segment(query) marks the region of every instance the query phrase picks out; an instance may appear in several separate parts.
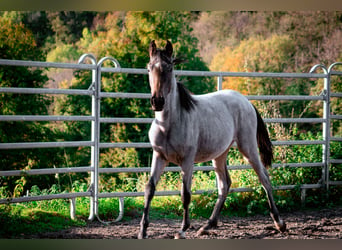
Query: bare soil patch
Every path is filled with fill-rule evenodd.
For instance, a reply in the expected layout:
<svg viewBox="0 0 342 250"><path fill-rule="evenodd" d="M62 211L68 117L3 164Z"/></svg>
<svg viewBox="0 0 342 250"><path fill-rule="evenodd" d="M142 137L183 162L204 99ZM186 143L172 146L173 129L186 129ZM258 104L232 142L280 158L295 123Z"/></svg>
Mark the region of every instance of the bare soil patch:
<svg viewBox="0 0 342 250"><path fill-rule="evenodd" d="M342 208L338 208L324 209L316 211L304 211L288 213L282 213L282 218L286 221L287 229L286 233L281 233L276 230L270 217L261 215L246 217L226 217L222 216L217 228L212 230L208 235L197 236L195 232L207 221L203 219L191 219L192 225L187 232L187 239L342 239ZM89 222L87 226L81 227L76 227L61 231L44 233L30 236L30 238L47 238L70 239L136 239L139 228L140 218L133 218L132 220L113 223L107 226L97 221ZM151 219L148 234L150 239L173 239L175 234L180 228L182 220L164 219L155 220Z"/></svg>

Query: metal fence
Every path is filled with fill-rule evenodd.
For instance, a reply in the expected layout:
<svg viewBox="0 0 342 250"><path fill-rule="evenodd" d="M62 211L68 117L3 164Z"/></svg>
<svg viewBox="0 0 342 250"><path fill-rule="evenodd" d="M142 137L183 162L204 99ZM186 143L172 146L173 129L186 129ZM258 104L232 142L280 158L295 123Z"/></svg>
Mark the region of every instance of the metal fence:
<svg viewBox="0 0 342 250"><path fill-rule="evenodd" d="M91 141L15 143L0 143L0 150L67 147L91 147L91 165L82 167L0 171L0 176L11 176L34 175L89 172L91 176L90 187L87 192L66 193L36 196L28 196L6 199L0 199L0 204L56 199L70 199L70 207L71 217L75 218L75 206L77 197L90 197L90 210L89 221L98 216L98 198L115 197L120 199L120 212L116 222L122 218L124 211L124 197L143 196L144 192L119 192L103 193L99 192L99 174L108 173L127 173L150 172L150 167L130 168L99 168L100 148L150 148L151 144L142 142L132 143L108 143L100 142L100 123L151 123L154 118L106 118L100 117L101 98L150 98L150 94L140 93L118 93L101 91L101 72L136 74L147 74L147 69L122 68L114 58L105 57L98 61L92 54L84 54L79 60L78 64L9 60L0 59L0 65L22 67L57 68L92 71L92 82L88 90L72 89L28 88L22 88L0 87L0 93L41 94L68 95L77 95L92 96L92 112L90 116L59 116L37 115L0 115L0 121L91 121ZM272 168L283 167L295 168L300 167L322 168L322 182L315 184L304 184L300 186L304 200L306 189L324 188L328 189L332 185L342 185L342 181L330 181L329 176L329 165L334 164L342 164L342 159L330 159L330 142L335 141L342 142L342 138L331 136L331 120L342 120L342 115L331 114L330 98L342 98L342 93L331 93L330 80L333 75L342 75L342 71L334 71L334 68L342 63L333 63L328 69L323 65L316 65L307 73L262 73L228 72L186 71L174 71L177 76L190 76L213 77L217 78L217 90L222 89L223 77L256 77L279 78L301 78L324 79L324 87L320 95L314 96L295 95L261 96L246 96L251 100L283 100L290 101L294 100L319 101L323 102L323 116L319 118L274 118L264 119L266 123L323 123L323 140L272 141L273 145L277 146L294 145L322 145L323 155L322 162L273 164ZM181 191L159 191L154 194L158 196L179 195ZM197 166L194 171L213 171L213 166ZM228 170L249 169L250 165L240 165L238 166L228 166ZM274 186L274 190L294 189L297 185ZM254 189L241 187L231 189L230 192L248 192ZM193 194L200 194L214 192L216 190L196 190ZM180 171L180 167L166 167L165 171ZM104 61L110 61L114 67L103 67ZM320 69L324 73L313 73ZM91 64L85 64L86 60L90 60Z"/></svg>

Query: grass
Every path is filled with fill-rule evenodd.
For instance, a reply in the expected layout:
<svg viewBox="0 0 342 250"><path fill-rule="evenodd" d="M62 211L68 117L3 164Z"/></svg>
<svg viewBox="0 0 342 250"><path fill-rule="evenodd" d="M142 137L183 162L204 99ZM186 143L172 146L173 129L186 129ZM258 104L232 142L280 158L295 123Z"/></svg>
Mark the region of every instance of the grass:
<svg viewBox="0 0 342 250"><path fill-rule="evenodd" d="M63 213L55 211L50 211L42 210L38 208L27 208L21 205L2 205L0 208L0 238L24 238L30 235L37 234L43 232L47 232L56 231L68 228L72 226L83 226L87 224L83 219L71 220L69 216Z"/></svg>

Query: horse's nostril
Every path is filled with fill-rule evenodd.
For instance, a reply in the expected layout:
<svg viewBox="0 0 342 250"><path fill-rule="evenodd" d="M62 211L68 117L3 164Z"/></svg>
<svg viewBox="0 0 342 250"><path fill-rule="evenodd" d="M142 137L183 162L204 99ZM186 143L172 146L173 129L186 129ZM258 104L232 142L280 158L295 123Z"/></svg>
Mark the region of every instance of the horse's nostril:
<svg viewBox="0 0 342 250"><path fill-rule="evenodd" d="M165 102L165 101L164 97L159 97L153 96L150 101L152 106L155 111L161 111L163 109Z"/></svg>
<svg viewBox="0 0 342 250"><path fill-rule="evenodd" d="M164 97L160 97L159 99L158 97L158 104L161 106L163 106L165 103Z"/></svg>

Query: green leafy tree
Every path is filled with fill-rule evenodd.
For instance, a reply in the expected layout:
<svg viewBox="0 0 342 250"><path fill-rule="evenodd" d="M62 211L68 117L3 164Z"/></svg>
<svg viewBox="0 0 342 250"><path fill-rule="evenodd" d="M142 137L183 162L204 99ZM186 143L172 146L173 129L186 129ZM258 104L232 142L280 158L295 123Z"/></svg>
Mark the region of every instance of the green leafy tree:
<svg viewBox="0 0 342 250"><path fill-rule="evenodd" d="M43 60L42 54L37 47L33 34L21 23L13 22L10 18L0 17L0 58L5 59L28 60ZM54 150L40 149L35 150L30 149L26 150L0 150L0 170L14 170L47 167L53 167L53 164L60 162ZM0 93L0 115L48 115L48 108L52 101L51 97L40 95L18 94ZM53 137L54 133L45 122L0 122L0 143L50 141ZM48 79L41 69L25 67L0 66L0 87L7 87L38 88L44 86ZM39 183L44 184L41 186L47 186L52 176L38 177L22 177L22 181L18 180L14 177L5 178L1 177L0 182L1 186L7 186L11 193L15 186L28 186ZM24 187L18 193L18 195L25 191Z"/></svg>

